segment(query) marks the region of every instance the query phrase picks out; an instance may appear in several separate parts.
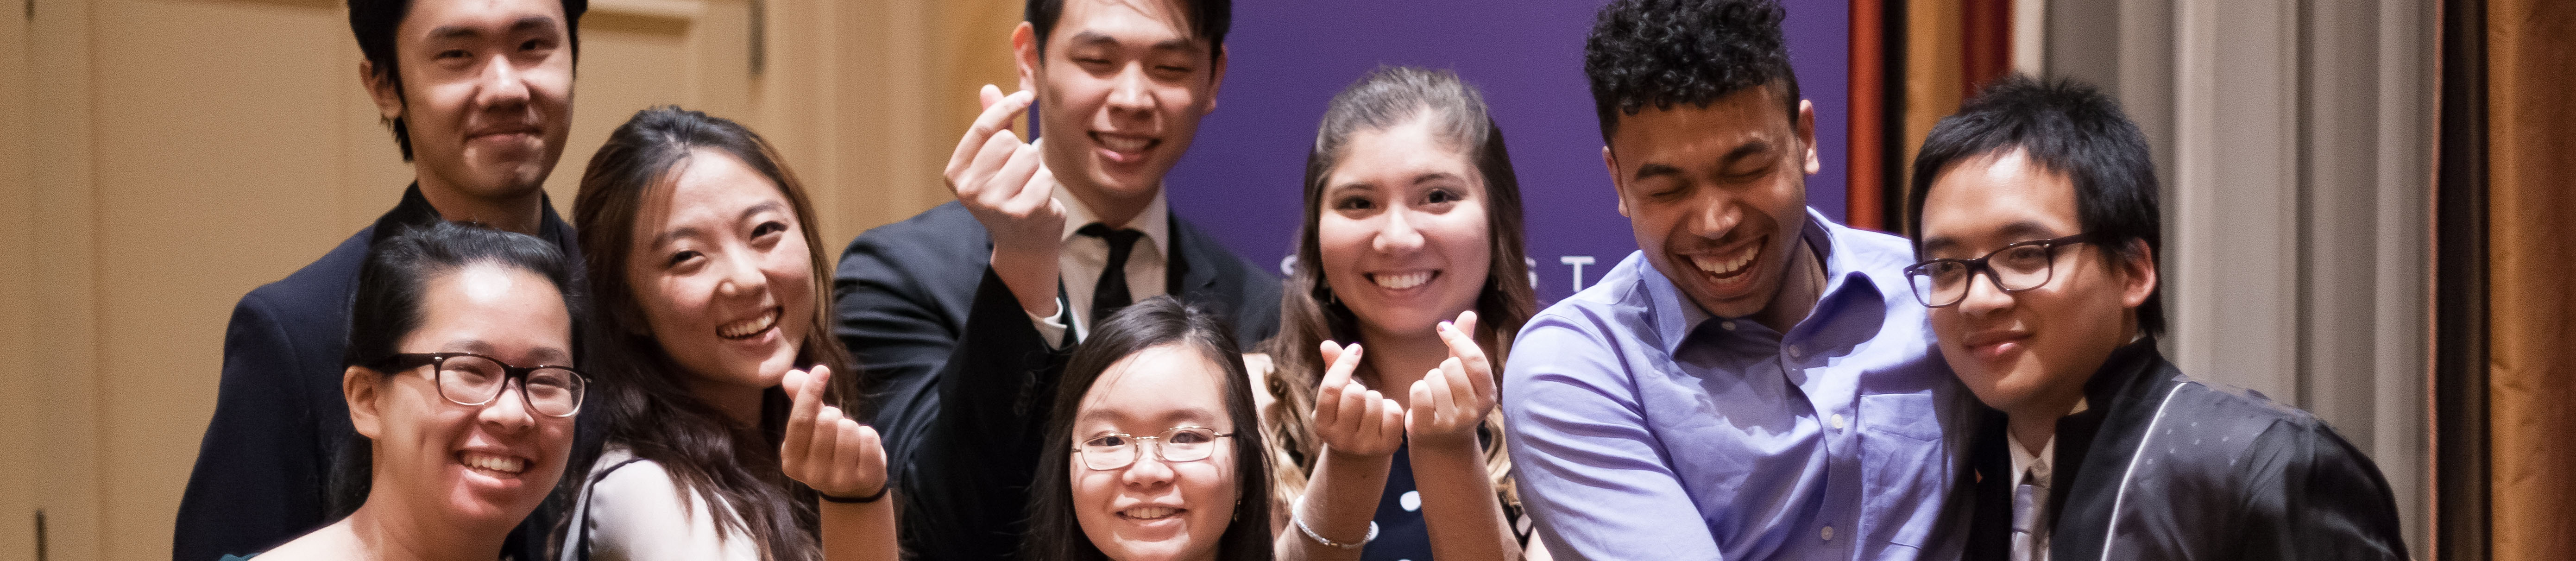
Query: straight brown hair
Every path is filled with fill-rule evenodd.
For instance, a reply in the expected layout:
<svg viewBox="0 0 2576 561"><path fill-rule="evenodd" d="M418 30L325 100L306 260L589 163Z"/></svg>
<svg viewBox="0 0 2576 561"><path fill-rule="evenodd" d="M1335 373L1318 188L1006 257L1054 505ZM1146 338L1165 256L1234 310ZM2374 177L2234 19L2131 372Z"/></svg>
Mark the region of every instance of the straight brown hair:
<svg viewBox="0 0 2576 561"><path fill-rule="evenodd" d="M801 341L798 364L830 366L834 372L827 401L864 418L854 407L864 374L854 371L849 353L829 332L831 262L823 249L811 200L771 146L757 134L733 121L671 106L643 109L613 132L586 169L573 206L594 303L587 319L591 353L586 370L598 379L596 391L608 423L607 440L631 448L636 457L656 462L672 475L684 508L699 497L719 498L732 512L713 509L720 535L751 538L765 560L821 559L816 493L782 474L777 453L790 405L782 389L770 388L764 395L760 427L743 427L688 390L689 373L672 359L648 330L643 308L626 275L638 215L650 194L671 188L677 169L699 150L714 150L738 159L774 183L791 205L808 248L815 288L812 330ZM576 465L586 472L597 451Z"/></svg>
<svg viewBox="0 0 2576 561"><path fill-rule="evenodd" d="M1491 264L1475 305L1479 320L1474 338L1492 360L1494 373L1501 373L1513 336L1537 311L1523 236L1522 205L1502 134L1479 93L1452 72L1400 66L1378 68L1333 97L1307 160L1303 193L1304 206L1296 264L1282 294L1281 328L1266 347L1276 369L1266 380L1271 394L1278 397L1264 413L1264 427L1277 442L1274 498L1290 505L1302 493L1323 445L1312 429L1310 414L1323 366L1317 350L1322 341L1352 342L1359 339L1356 315L1333 296L1322 272L1318 226L1327 179L1343 160L1347 143L1357 133L1384 130L1423 119L1450 145L1462 150L1483 177ZM1500 501L1516 505L1500 414L1488 414L1485 422L1487 467Z"/></svg>

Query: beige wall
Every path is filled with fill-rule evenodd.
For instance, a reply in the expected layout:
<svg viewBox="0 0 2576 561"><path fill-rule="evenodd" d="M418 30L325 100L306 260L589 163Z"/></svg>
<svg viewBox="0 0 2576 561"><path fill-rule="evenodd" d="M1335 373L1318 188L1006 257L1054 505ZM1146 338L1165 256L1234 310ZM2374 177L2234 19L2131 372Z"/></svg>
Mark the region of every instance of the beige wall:
<svg viewBox="0 0 2576 561"><path fill-rule="evenodd" d="M0 14L0 267L0 509L0 560L34 559L33 510L49 513L49 560L166 559L174 512L215 398L224 325L238 296L306 264L390 207L410 175L357 83L358 55L339 2L331 0L41 0L29 19L14 0ZM1004 38L1017 19L1016 2L769 0L766 71L753 75L750 0L596 0L584 24L571 145L547 186L558 208L568 207L580 170L607 133L637 109L668 102L735 118L772 137L821 201L823 236L836 247L867 227L895 220L947 200L936 171L974 109L972 85L1014 82Z"/></svg>

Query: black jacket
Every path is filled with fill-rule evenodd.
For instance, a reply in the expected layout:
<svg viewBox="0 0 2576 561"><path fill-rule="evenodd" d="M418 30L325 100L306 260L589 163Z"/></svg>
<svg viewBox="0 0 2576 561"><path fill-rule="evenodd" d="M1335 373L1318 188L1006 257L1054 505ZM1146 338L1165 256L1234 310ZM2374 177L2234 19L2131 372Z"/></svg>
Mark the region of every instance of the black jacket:
<svg viewBox="0 0 2576 561"><path fill-rule="evenodd" d="M2393 493L2372 461L2308 412L2272 402L2258 393L2207 384L2184 375L2157 352L2151 338L2118 348L2085 386L2090 409L2058 421L2053 462L2049 558L2058 561L2109 559L2162 560L2350 560L2406 558ZM1966 559L2008 559L2011 538L2013 478L2003 415L1990 410L1972 449L1973 516Z"/></svg>
<svg viewBox="0 0 2576 561"><path fill-rule="evenodd" d="M958 203L950 202L901 222L873 229L856 238L841 257L835 277L836 334L849 347L869 381L873 424L887 442L891 475L903 500L900 539L908 554L931 560L1011 559L1019 544L1054 381L1070 351L1051 351L1010 292L988 266L991 244L986 230ZM1167 282L1174 297L1227 314L1241 342L1267 339L1278 329L1279 278L1229 253L1212 238L1176 216L1172 218Z"/></svg>
<svg viewBox="0 0 2576 561"><path fill-rule="evenodd" d="M393 209L319 259L281 280L256 288L239 300L227 326L217 407L204 436L178 512L173 545L174 561L211 561L227 554L246 555L261 552L328 524L332 476L343 451L355 435L342 391L343 361L352 295L371 245L408 227L434 223L439 217L414 184ZM551 504L538 510L512 535L505 553L521 559L542 559L543 538L558 510ZM556 215L549 201L543 215L541 235L561 248L576 271L582 262L573 229ZM585 409L576 420L576 446L595 446L597 427L592 411Z"/></svg>

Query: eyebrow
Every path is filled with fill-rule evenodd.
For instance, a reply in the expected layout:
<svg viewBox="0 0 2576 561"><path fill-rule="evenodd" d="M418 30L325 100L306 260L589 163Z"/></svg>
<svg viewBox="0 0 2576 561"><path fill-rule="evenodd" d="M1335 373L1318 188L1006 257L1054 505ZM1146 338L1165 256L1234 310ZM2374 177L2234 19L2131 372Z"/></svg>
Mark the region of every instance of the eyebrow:
<svg viewBox="0 0 2576 561"><path fill-rule="evenodd" d="M763 212L775 211L780 212L786 212L786 207L785 203L779 200L772 199L751 206L745 209L737 219L747 219Z"/></svg>
<svg viewBox="0 0 2576 561"><path fill-rule="evenodd" d="M1445 179L1464 180L1464 178L1456 174L1447 172L1427 172L1416 176L1413 182L1419 184Z"/></svg>
<svg viewBox="0 0 2576 561"><path fill-rule="evenodd" d="M1112 410L1099 410L1087 411L1077 416L1077 424L1096 421L1114 426L1133 423L1154 424L1168 422L1174 424L1153 430L1157 432L1183 426L1194 426L1190 423L1215 424L1226 417L1218 412L1199 408L1182 408L1168 411L1156 417L1148 418L1140 418L1129 415L1125 412Z"/></svg>
<svg viewBox="0 0 2576 561"><path fill-rule="evenodd" d="M459 25L450 25L435 28L429 32L428 37L433 40L464 39L480 38L483 34L481 29L473 26ZM517 20L508 27L507 32L513 33L527 31L533 29L554 29L555 19L545 16L527 16Z"/></svg>
<svg viewBox="0 0 2576 561"><path fill-rule="evenodd" d="M500 355L499 349L489 342L477 339L458 339L447 342L442 348L455 352L459 351L485 355ZM528 357L540 364L555 364L568 361L569 353L555 347L536 347L527 353Z"/></svg>
<svg viewBox="0 0 2576 561"><path fill-rule="evenodd" d="M1769 141L1757 139L1735 148L1720 158L1721 164L1729 164L1772 151L1772 145Z"/></svg>
<svg viewBox="0 0 2576 561"><path fill-rule="evenodd" d="M2060 237L2053 229L2032 220L2019 220L2005 225L1998 229L1996 237L2015 241L2006 243L2015 243ZM1962 243L1954 238L1943 236L1929 238L1923 242L1923 253L1929 254L1957 248Z"/></svg>
<svg viewBox="0 0 2576 561"><path fill-rule="evenodd" d="M1083 31L1073 35L1070 41L1074 46L1118 45L1119 41L1109 35L1094 31ZM1148 47L1149 50L1164 51L1177 51L1194 53L1200 51L1201 47L1193 40L1182 38L1163 40Z"/></svg>
<svg viewBox="0 0 2576 561"><path fill-rule="evenodd" d="M649 246L655 248L664 247L670 240L701 235L702 231L694 227L682 226L656 235ZM769 200L748 207L738 216L738 220L746 219L764 212L775 211L785 213L788 207L783 202L776 200Z"/></svg>
<svg viewBox="0 0 2576 561"><path fill-rule="evenodd" d="M680 238L695 237L701 235L701 231L693 227L684 226L657 234L651 242L648 247L659 248L667 246L670 241Z"/></svg>
<svg viewBox="0 0 2576 561"><path fill-rule="evenodd" d="M1646 179L1655 177L1684 175L1682 170L1675 166L1657 163L1648 163L1640 165L1633 175L1631 179Z"/></svg>

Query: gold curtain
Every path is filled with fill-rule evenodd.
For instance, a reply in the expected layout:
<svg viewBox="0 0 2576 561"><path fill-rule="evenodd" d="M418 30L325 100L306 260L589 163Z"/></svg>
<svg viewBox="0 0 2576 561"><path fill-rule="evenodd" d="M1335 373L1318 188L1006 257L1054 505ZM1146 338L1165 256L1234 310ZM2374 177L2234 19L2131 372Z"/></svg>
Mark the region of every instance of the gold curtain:
<svg viewBox="0 0 2576 561"><path fill-rule="evenodd" d="M2566 103L2567 90L2576 80L2576 25L2576 4L2558 0L2492 0L2488 1L2490 210L2490 405L2492 472L2492 537L2494 560L2560 560L2576 548L2576 437L2576 346L2576 246L2566 242L2576 238L2576 191L2567 178L2576 177L2576 106Z"/></svg>

